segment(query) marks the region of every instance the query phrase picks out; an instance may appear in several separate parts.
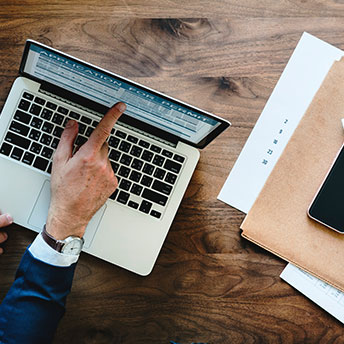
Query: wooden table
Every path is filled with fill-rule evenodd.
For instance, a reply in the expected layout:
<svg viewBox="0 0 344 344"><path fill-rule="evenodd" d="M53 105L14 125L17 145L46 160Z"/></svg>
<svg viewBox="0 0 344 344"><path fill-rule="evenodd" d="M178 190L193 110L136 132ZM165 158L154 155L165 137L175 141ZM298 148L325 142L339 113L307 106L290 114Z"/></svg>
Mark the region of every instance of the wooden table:
<svg viewBox="0 0 344 344"><path fill-rule="evenodd" d="M0 8L0 103L4 103L10 87L16 76L25 40L32 38L217 114L231 121L233 126L202 151L201 158L153 271L148 277L141 277L83 253L77 268L72 292L68 299L67 312L57 331L55 343L138 343L163 344L172 341L182 344L196 342L219 343L344 343L343 325L278 278L285 262L241 238L239 226L244 218L243 214L217 200L217 196L300 37L303 31L307 31L342 49L344 48L344 6L341 1L293 1L211 0L167 1L162 0L82 1L71 0L49 1L30 0L24 1L2 0ZM9 240L4 246L6 253L0 257L0 300L4 297L13 280L15 271L25 247L33 240L35 233L13 224L8 230ZM3 199L4 195L0 195L0 206Z"/></svg>

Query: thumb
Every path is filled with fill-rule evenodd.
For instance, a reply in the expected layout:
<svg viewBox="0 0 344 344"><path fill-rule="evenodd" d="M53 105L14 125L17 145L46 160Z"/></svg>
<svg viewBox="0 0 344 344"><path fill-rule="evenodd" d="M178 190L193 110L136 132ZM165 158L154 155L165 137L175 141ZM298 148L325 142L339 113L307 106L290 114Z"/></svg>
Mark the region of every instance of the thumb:
<svg viewBox="0 0 344 344"><path fill-rule="evenodd" d="M71 120L69 121L68 121L66 126L61 136L61 138L55 153L54 160L57 159L65 160L66 161L72 157L73 145L76 137L78 133L78 125L76 121L72 120Z"/></svg>

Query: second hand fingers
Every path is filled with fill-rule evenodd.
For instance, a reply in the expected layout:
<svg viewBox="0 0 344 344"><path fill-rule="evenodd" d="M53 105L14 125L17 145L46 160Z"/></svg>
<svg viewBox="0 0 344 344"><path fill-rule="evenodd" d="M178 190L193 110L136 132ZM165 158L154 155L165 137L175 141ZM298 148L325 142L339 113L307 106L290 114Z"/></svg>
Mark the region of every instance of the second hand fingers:
<svg viewBox="0 0 344 344"><path fill-rule="evenodd" d="M119 102L108 111L99 123L92 133L88 141L84 146L88 148L90 147L93 149L100 150L118 119L125 110L126 108L125 103Z"/></svg>

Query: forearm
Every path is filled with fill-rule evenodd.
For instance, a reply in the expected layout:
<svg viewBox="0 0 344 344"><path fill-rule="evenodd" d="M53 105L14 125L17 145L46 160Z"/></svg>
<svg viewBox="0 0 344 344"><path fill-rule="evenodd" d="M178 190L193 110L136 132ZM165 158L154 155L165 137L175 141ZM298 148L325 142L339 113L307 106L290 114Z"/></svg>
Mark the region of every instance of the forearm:
<svg viewBox="0 0 344 344"><path fill-rule="evenodd" d="M53 266L35 258L27 248L16 274L15 281L0 306L0 343L46 343L51 342L59 321L65 312L65 306L66 298L70 291L74 274L76 263L68 267Z"/></svg>

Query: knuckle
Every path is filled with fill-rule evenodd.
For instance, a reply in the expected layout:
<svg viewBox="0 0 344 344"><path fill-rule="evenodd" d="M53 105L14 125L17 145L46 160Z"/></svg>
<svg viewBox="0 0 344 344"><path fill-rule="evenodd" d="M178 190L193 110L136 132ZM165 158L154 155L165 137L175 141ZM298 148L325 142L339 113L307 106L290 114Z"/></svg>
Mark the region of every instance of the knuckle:
<svg viewBox="0 0 344 344"><path fill-rule="evenodd" d="M99 132L102 137L106 137L110 135L111 131L111 128L106 127L105 125L101 125L100 127L99 125Z"/></svg>

